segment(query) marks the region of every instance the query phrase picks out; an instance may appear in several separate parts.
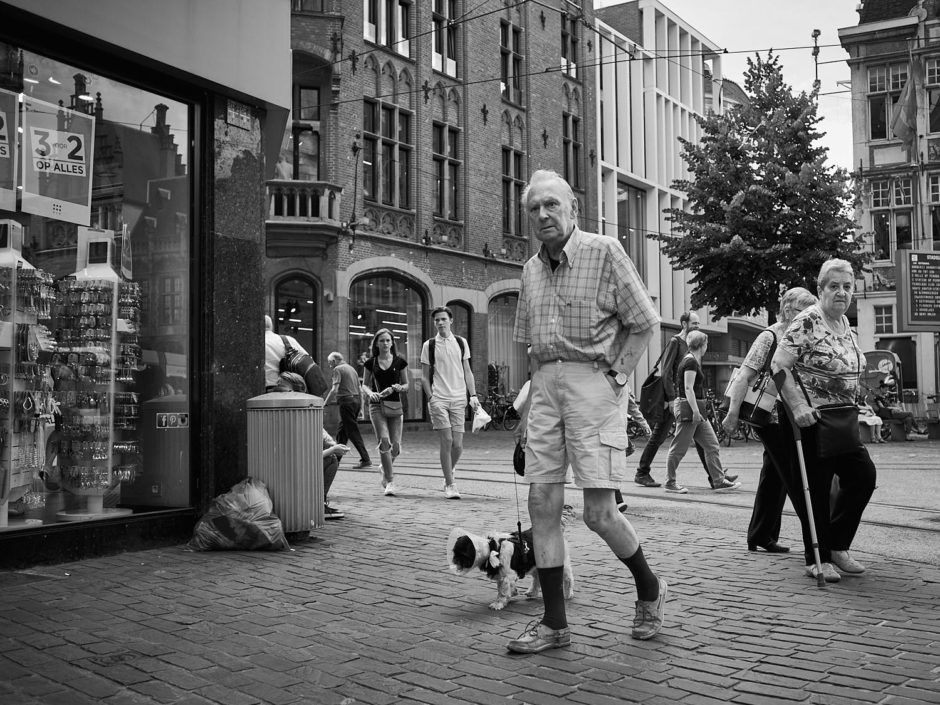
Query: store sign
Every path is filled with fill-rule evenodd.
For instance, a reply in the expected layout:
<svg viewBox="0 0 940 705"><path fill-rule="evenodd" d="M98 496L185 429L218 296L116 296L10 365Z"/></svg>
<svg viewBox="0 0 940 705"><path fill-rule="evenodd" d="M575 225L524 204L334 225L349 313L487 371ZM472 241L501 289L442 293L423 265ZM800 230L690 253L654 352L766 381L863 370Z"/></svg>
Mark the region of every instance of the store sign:
<svg viewBox="0 0 940 705"><path fill-rule="evenodd" d="M940 252L928 251L898 250L896 255L898 276L898 286L899 332L940 332Z"/></svg>
<svg viewBox="0 0 940 705"><path fill-rule="evenodd" d="M16 158L18 113L17 106L18 94L0 89L0 209L13 211L16 207L16 192L17 162Z"/></svg>
<svg viewBox="0 0 940 705"><path fill-rule="evenodd" d="M93 161L95 117L31 98L25 98L22 112L23 130L22 165L23 177L22 211L87 226L90 221L90 210Z"/></svg>

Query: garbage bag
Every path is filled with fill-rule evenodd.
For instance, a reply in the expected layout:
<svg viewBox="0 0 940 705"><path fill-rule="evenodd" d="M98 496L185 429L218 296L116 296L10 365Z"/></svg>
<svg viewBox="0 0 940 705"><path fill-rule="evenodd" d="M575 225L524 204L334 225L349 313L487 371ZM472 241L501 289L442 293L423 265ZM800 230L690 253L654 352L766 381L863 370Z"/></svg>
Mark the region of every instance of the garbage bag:
<svg viewBox="0 0 940 705"><path fill-rule="evenodd" d="M262 481L249 477L239 482L227 492L213 499L208 510L195 525L193 537L187 545L191 550L284 550L290 548L285 537L281 520L272 513L273 505L265 485Z"/></svg>

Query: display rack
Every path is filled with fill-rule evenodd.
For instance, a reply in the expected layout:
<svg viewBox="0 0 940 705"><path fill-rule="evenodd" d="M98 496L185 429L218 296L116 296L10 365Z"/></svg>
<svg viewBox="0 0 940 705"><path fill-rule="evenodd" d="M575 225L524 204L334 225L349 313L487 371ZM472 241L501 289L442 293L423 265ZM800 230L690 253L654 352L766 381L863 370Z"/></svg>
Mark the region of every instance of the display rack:
<svg viewBox="0 0 940 705"><path fill-rule="evenodd" d="M51 318L54 293L52 276L34 267L21 255L23 226L14 220L2 220L0 224L0 528L9 526L11 515L18 517L24 512L18 506L39 478L44 464L45 442L55 425L52 413L54 404L49 366L55 349L55 343L45 323ZM41 523L40 519L23 519L20 523Z"/></svg>
<svg viewBox="0 0 940 705"><path fill-rule="evenodd" d="M121 482L134 479L139 467L139 443L127 435L136 428L139 407L132 374L139 358L137 334L140 318L140 292L138 284L123 282L111 264L113 249L113 232L80 229L77 272L59 282L56 302L58 363L55 373L55 400L62 416L56 446L62 486L70 493L82 499L82 507L56 512L58 521L79 521L132 514L132 509L104 505L119 503Z"/></svg>

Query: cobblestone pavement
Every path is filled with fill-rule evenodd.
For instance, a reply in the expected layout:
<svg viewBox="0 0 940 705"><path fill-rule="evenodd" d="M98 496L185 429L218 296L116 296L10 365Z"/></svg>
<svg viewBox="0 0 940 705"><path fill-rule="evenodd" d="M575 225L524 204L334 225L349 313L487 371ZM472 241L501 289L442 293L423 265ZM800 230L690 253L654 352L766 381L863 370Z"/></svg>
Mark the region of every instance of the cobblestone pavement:
<svg viewBox="0 0 940 705"><path fill-rule="evenodd" d="M578 589L568 609L573 645L534 656L508 655L504 644L541 615L541 601L518 598L500 613L487 609L496 587L481 575L458 577L447 571L443 545L453 525L477 531L514 529L519 505L525 522L524 488L506 481L505 435L471 436L458 473L463 500L443 500L432 434L415 434L406 440L400 497L382 497L377 472L340 470L331 500L346 512L346 519L329 522L284 552L188 552L181 545L0 574L0 702L7 704L176 703L273 704L500 703L651 703L939 703L940 694L940 567L856 550L868 573L822 589L804 575L798 552L782 556L744 551L740 517L723 525L703 525L682 513L665 518L641 510L630 514L653 568L670 582L664 630L645 643L629 638L635 592L627 570L578 519L568 531ZM936 542L938 534L920 531L921 540ZM501 482L487 481L487 472L500 472Z"/></svg>

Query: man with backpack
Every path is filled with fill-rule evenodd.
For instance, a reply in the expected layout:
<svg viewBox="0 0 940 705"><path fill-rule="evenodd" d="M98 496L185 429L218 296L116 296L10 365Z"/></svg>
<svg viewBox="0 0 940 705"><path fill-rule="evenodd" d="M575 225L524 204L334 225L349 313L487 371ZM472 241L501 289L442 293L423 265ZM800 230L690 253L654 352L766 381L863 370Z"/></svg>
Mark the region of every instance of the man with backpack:
<svg viewBox="0 0 940 705"><path fill-rule="evenodd" d="M452 333L453 313L447 306L441 306L432 311L432 318L438 334L423 344L420 359L422 366L422 384L433 429L438 432L440 444L440 460L444 478L444 493L446 499L461 499L454 478L454 469L461 455L468 399L474 411L480 406L475 391L475 379L470 366L470 350L466 340Z"/></svg>

